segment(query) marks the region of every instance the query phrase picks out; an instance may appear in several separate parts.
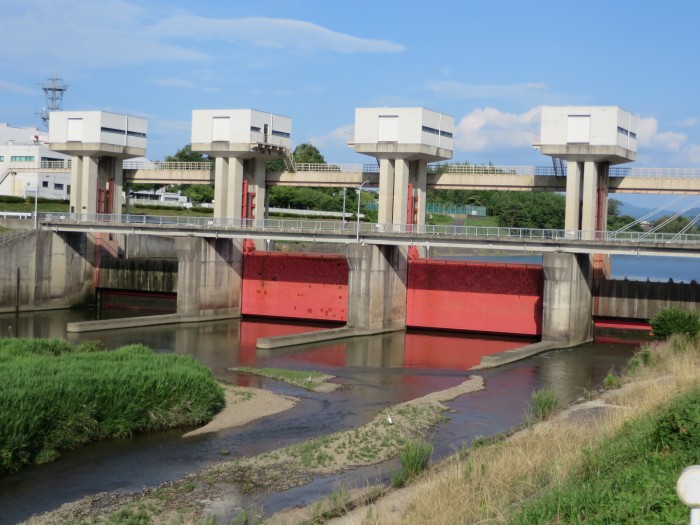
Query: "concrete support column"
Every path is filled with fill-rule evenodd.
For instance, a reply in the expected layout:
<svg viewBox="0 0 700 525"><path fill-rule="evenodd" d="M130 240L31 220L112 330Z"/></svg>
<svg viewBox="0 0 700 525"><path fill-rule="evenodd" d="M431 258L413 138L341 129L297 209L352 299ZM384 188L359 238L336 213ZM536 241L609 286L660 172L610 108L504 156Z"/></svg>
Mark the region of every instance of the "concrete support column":
<svg viewBox="0 0 700 525"><path fill-rule="evenodd" d="M399 246L350 244L347 248L347 259L349 267L348 308L348 326L356 329L376 331L392 331L405 329L406 311L406 292L408 268L407 248Z"/></svg>
<svg viewBox="0 0 700 525"><path fill-rule="evenodd" d="M417 210L417 224L423 227L426 223L427 191L427 162L420 160L416 162L416 186L414 189L415 195L417 198L416 202Z"/></svg>
<svg viewBox="0 0 700 525"><path fill-rule="evenodd" d="M596 213L597 220L596 231L607 231L608 202L609 194L609 163L605 162L597 165L598 180L597 185L597 192L598 192L596 204L597 208Z"/></svg>
<svg viewBox="0 0 700 525"><path fill-rule="evenodd" d="M70 213L81 213L82 201L82 193L83 157L73 157L71 160L71 184L70 207Z"/></svg>
<svg viewBox="0 0 700 525"><path fill-rule="evenodd" d="M98 170L98 159L94 157L82 157L79 163L80 167L80 180L81 184L77 187L72 187L72 192L79 194L79 204L77 204L75 213L88 214L95 214L97 210L97 192Z"/></svg>
<svg viewBox="0 0 700 525"><path fill-rule="evenodd" d="M598 167L597 163L587 160L584 164L582 195L581 229L583 232L582 237L589 240L594 238L594 233L597 226L597 219L596 215L598 198Z"/></svg>
<svg viewBox="0 0 700 525"><path fill-rule="evenodd" d="M542 341L555 341L575 345L590 341L593 335L593 319L592 266L589 254L545 253L543 259L544 282Z"/></svg>
<svg viewBox="0 0 700 525"><path fill-rule="evenodd" d="M393 221L393 225L403 225L407 223L408 202L409 168L409 161L402 159L398 159L394 161L394 178ZM401 231L396 227L394 231Z"/></svg>
<svg viewBox="0 0 700 525"><path fill-rule="evenodd" d="M242 215L242 194L244 171L244 159L236 158L217 157L215 161L215 201L214 218L240 219Z"/></svg>
<svg viewBox="0 0 700 525"><path fill-rule="evenodd" d="M123 188L123 159L115 158L114 161L113 186L112 197L112 209L111 213L117 215L121 215L123 202L122 196Z"/></svg>
<svg viewBox="0 0 700 525"><path fill-rule="evenodd" d="M266 178L265 161L261 159L254 159L253 174L253 187L249 190L254 192L255 196L253 201L255 212L255 218L259 220L263 220L267 218L267 209L266 205L267 201L266 193Z"/></svg>
<svg viewBox="0 0 700 525"><path fill-rule="evenodd" d="M381 158L380 163L379 190L378 213L378 224L393 224L394 177L394 164L392 160Z"/></svg>
<svg viewBox="0 0 700 525"><path fill-rule="evenodd" d="M243 256L242 244L239 240L206 238L178 237L175 241L175 248L178 258L178 277L177 310L180 315L200 317L214 315L222 315L239 318L241 310L242 272Z"/></svg>
<svg viewBox="0 0 700 525"><path fill-rule="evenodd" d="M569 161L567 167L566 193L565 214L565 230L569 231L580 230L581 199L581 170L579 162Z"/></svg>

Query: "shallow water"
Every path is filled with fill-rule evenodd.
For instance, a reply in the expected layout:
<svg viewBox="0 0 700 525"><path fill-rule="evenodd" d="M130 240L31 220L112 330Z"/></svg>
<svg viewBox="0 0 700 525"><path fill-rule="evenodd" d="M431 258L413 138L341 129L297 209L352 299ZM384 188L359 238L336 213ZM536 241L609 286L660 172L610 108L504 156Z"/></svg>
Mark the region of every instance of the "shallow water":
<svg viewBox="0 0 700 525"><path fill-rule="evenodd" d="M52 464L28 468L0 479L0 523L16 523L32 514L48 510L90 494L106 491L130 492L169 481L218 461L259 453L313 437L362 425L382 408L457 385L471 374L467 371L484 355L530 343L527 339L461 335L432 332L387 334L277 350L255 350L256 338L325 328L329 325L289 323L255 320L231 320L67 335L72 340L98 339L111 348L140 341L157 351L191 355L211 369L216 377L240 385L259 387L301 398L297 406L286 412L214 434L182 439L182 431L145 435L93 444L65 454ZM486 436L510 429L524 420L530 394L535 388L554 388L563 404L577 399L585 389L599 384L611 368L621 367L634 350L630 345L593 345L553 352L491 370L477 372L486 380L486 389L446 403L453 411L448 422L437 427L434 436L434 459L443 457L479 436ZM371 479L386 479L394 466L389 462L326 478L283 492L240 497L243 505L261 505L268 514L289 506L311 502L332 490L334 484L343 481L345 486L364 485ZM65 337L65 323L95 316L93 311L56 311L0 317L1 336L45 337ZM278 381L235 373L226 369L237 365L279 367L321 371L335 375L344 388L330 394L312 393ZM222 450L231 452L224 459Z"/></svg>

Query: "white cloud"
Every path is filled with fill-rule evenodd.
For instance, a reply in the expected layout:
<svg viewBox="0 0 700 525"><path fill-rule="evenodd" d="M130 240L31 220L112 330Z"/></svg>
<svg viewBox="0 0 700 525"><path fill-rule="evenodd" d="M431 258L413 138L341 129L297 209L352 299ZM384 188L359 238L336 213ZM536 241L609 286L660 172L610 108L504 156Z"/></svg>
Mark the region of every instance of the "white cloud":
<svg viewBox="0 0 700 525"><path fill-rule="evenodd" d="M679 126L686 127L692 127L697 125L700 123L700 119L696 117L689 117L677 123Z"/></svg>
<svg viewBox="0 0 700 525"><path fill-rule="evenodd" d="M35 89L28 88L24 86L16 84L11 82L0 80L0 91L5 91L14 93L18 94L36 96L38 91Z"/></svg>
<svg viewBox="0 0 700 525"><path fill-rule="evenodd" d="M155 79L150 82L161 86L170 87L182 88L187 89L192 89L196 87L195 83L187 80L175 78L167 78L163 79Z"/></svg>
<svg viewBox="0 0 700 525"><path fill-rule="evenodd" d="M437 80L427 82L427 88L436 96L443 98L462 100L479 99L517 99L542 94L547 88L546 83L500 84L467 84L450 80Z"/></svg>
<svg viewBox="0 0 700 525"><path fill-rule="evenodd" d="M403 45L384 40L368 39L337 32L303 20L257 17L233 19L208 18L185 13L161 20L148 29L149 34L163 38L189 38L203 40L220 40L232 42L242 42L258 47L277 49L295 49L309 51L326 50L343 53L398 53L406 49Z"/></svg>
<svg viewBox="0 0 700 525"><path fill-rule="evenodd" d="M316 137L311 137L309 140L310 143L319 149L343 146L347 145L348 134L354 131L354 124L349 124L337 128L324 135Z"/></svg>
<svg viewBox="0 0 700 525"><path fill-rule="evenodd" d="M680 152L687 140L687 134L671 131L659 132L657 119L653 117L639 118L638 137L638 146L668 152Z"/></svg>
<svg viewBox="0 0 700 525"><path fill-rule="evenodd" d="M455 125L454 141L456 150L468 152L477 152L508 149L513 148L528 148L532 145L533 134L538 128L540 116L540 107L535 107L521 114L507 113L491 107L477 108L461 118Z"/></svg>
<svg viewBox="0 0 700 525"><path fill-rule="evenodd" d="M267 48L310 51L326 50L339 53L396 53L404 50L404 46L389 41L363 38L333 31L306 21L258 17L254 18L226 19L210 18L179 11L171 16L122 0L62 0L58 6L53 0L28 0L7 5L0 20L0 33L5 41L13 44L0 47L0 64L40 69L59 68L63 71L85 67L116 67L156 62L205 62L213 59L209 51L202 50L193 41L222 42L221 50L226 51L226 44L247 45Z"/></svg>

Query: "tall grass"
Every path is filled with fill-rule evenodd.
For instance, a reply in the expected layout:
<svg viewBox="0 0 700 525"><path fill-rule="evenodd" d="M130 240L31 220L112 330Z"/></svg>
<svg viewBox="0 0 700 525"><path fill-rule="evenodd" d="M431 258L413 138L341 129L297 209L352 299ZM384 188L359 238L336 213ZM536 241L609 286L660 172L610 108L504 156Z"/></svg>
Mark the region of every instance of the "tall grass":
<svg viewBox="0 0 700 525"><path fill-rule="evenodd" d="M12 472L25 465L49 461L57 457L61 449L73 448L91 441L112 437L123 437L138 432L199 424L207 421L224 406L223 392L212 376L210 371L189 357L155 353L143 345L130 345L114 351L95 351L94 344L76 347L60 339L46 340L0 339L0 459L0 473Z"/></svg>
<svg viewBox="0 0 700 525"><path fill-rule="evenodd" d="M687 433L679 429L690 428L690 422L700 418L691 408L700 404L700 396L696 401L683 404L684 410L670 410L671 400L684 393L700 389L700 341L684 337L672 337L667 343L650 345L631 360L634 364L621 379L623 388L606 392L607 408L603 413L598 409L590 416L569 416L563 412L495 444L474 448L455 456L419 483L412 504L399 516L395 513L379 513L366 523L386 524L473 523L617 523L622 522L647 523L678 522L679 502L673 493L676 479L686 462L700 462L700 444L690 442L681 456L675 456L674 447L666 444ZM671 417L664 427L672 431L664 433L654 426L664 414L680 413L682 418ZM655 513L650 521L631 512L638 507ZM597 475L617 470L620 477L605 479ZM700 424L693 423L692 436L700 436ZM601 513L600 519L594 517L600 508L610 510L608 515ZM548 500L537 508L539 496ZM521 509L522 502L530 502L527 508ZM602 499L606 494L614 503ZM654 445L648 450L644 443Z"/></svg>
<svg viewBox="0 0 700 525"><path fill-rule="evenodd" d="M399 453L399 457L401 466L400 470L393 473L391 477L392 486L396 487L404 485L414 479L427 468L429 458L433 448L431 444L422 439L416 439L407 442Z"/></svg>

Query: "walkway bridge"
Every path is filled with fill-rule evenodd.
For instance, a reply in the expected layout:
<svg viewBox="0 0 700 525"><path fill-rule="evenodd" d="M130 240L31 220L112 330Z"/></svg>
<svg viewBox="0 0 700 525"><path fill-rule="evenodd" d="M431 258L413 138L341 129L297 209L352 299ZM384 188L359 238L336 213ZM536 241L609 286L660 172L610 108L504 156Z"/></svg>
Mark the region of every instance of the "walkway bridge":
<svg viewBox="0 0 700 525"><path fill-rule="evenodd" d="M448 165L428 165L427 188L520 191L543 191L564 192L566 188L566 177L556 172L553 166L485 166L452 164ZM610 180L609 193L624 193L700 194L700 168L675 168L611 167L609 171ZM295 171L267 172L266 179L267 185L330 187L353 187L367 181L371 184L379 184L379 166L375 164L302 164L295 164ZM178 184L214 184L213 163L205 162L124 161L124 181L131 183ZM70 173L71 161L42 161L38 162L13 162L0 176L1 180L12 172L37 171L44 173Z"/></svg>
<svg viewBox="0 0 700 525"><path fill-rule="evenodd" d="M564 192L566 188L566 178L556 174L553 166L487 166L465 165L428 165L427 188L522 191L543 191ZM610 180L609 192L619 193L700 194L700 169L688 168L633 168L611 167L609 172ZM358 186L364 181L379 184L379 166L375 164L295 164L295 171L267 172L266 181L268 185L329 187L347 187ZM212 184L215 177L210 163L179 163L126 161L124 165L126 181L144 183L201 184Z"/></svg>
<svg viewBox="0 0 700 525"><path fill-rule="evenodd" d="M641 232L594 232L563 230L440 225L403 225L354 222L281 219L219 219L215 218L101 214L91 215L45 213L38 216L42 228L58 232L112 233L226 239L250 239L266 241L285 241L426 247L486 249L541 253L591 253L688 257L700 258L700 234L672 234Z"/></svg>

